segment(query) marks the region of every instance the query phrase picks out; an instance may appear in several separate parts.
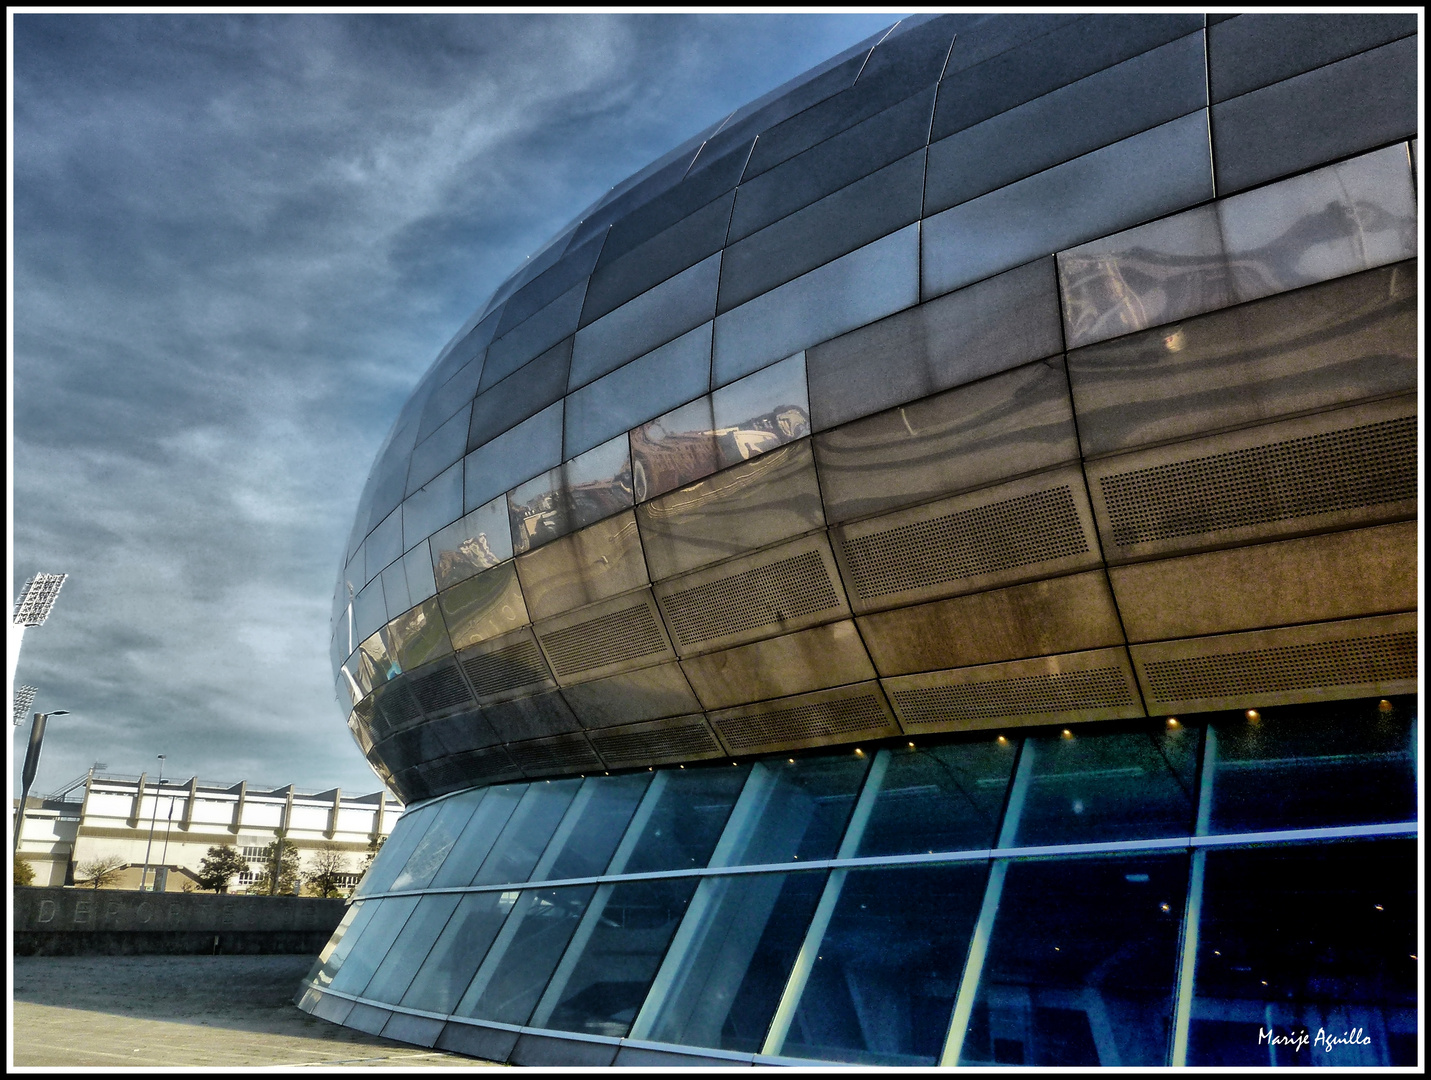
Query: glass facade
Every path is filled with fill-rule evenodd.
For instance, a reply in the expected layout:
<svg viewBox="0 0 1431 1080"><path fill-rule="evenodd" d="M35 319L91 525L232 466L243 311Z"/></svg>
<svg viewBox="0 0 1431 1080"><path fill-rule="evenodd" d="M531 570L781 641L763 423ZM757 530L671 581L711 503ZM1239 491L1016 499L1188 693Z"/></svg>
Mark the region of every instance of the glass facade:
<svg viewBox="0 0 1431 1080"><path fill-rule="evenodd" d="M888 1065L1378 1065L1415 1063L1418 466L1417 19L1407 14L916 15L752 103L614 188L525 264L454 337L401 410L372 467L342 559L330 643L340 707L372 767L412 809L370 873L305 992L304 1007L334 1021L520 1064L842 1063Z"/></svg>
<svg viewBox="0 0 1431 1080"><path fill-rule="evenodd" d="M1409 696L1104 724L873 743L862 747L505 785L448 796L409 811L375 862L340 930L309 976L308 989L402 1015L551 1037L575 1033L613 1047L661 1047L764 1063L837 1062L879 1065L1408 1065L1416 1057L1416 699Z"/></svg>

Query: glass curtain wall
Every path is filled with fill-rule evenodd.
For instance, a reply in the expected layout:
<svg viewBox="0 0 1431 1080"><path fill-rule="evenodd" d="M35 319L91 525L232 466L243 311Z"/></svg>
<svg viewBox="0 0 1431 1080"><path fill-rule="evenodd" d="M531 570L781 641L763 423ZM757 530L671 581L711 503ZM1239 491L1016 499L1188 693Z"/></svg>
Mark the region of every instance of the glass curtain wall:
<svg viewBox="0 0 1431 1080"><path fill-rule="evenodd" d="M340 1015L332 999L445 1022L783 1063L841 1062L880 1065L1414 1065L1417 1041L1417 699L1408 697L1292 706L1151 721L884 743L859 749L499 786L440 799L406 814L312 972L307 1000L322 1015Z"/></svg>

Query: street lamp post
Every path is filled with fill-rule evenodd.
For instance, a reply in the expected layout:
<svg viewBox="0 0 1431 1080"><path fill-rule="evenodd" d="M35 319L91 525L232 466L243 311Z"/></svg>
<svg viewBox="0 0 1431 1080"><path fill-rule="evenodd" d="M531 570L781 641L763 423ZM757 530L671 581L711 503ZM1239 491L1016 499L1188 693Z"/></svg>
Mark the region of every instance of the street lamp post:
<svg viewBox="0 0 1431 1080"><path fill-rule="evenodd" d="M167 848L170 837L175 802L177 795L171 791L166 822L166 831L161 856L160 867L155 870L155 890L160 892L161 873L163 878L163 885L165 892L167 888Z"/></svg>
<svg viewBox="0 0 1431 1080"><path fill-rule="evenodd" d="M150 855L154 833L157 822L157 809L159 798L164 781L163 772L166 755L160 754L158 758L160 765L156 789L154 808L151 818L151 826L146 851L144 866L138 891L145 891L150 863ZM141 790L140 794L141 800L143 795Z"/></svg>
<svg viewBox="0 0 1431 1080"><path fill-rule="evenodd" d="M56 710L49 713L34 713L31 732L22 774L22 794L15 823L14 850L18 853L28 794L36 773L48 716L68 715L68 710Z"/></svg>

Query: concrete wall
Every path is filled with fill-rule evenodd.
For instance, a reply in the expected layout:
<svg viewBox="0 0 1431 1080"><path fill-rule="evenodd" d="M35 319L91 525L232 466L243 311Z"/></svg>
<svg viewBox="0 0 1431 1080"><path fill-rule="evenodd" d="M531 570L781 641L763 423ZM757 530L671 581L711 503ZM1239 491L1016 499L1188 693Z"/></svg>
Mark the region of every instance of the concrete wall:
<svg viewBox="0 0 1431 1080"><path fill-rule="evenodd" d="M162 894L78 888L14 887L14 955L140 954L148 953L311 953L316 956L343 916L347 901L284 896L272 897L217 894Z"/></svg>

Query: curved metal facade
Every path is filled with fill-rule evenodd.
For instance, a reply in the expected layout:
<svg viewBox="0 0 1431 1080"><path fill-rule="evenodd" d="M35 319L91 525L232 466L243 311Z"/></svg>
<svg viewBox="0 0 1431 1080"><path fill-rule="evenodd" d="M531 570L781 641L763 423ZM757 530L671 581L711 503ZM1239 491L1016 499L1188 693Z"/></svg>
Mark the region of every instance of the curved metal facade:
<svg viewBox="0 0 1431 1080"><path fill-rule="evenodd" d="M407 802L481 785L1020 724L1072 723L1405 692L1415 686L1416 525L1415 17L1164 15L925 17L904 22L730 116L606 195L508 281L438 358L400 414L366 485L335 598L333 657L348 724L374 766Z"/></svg>

